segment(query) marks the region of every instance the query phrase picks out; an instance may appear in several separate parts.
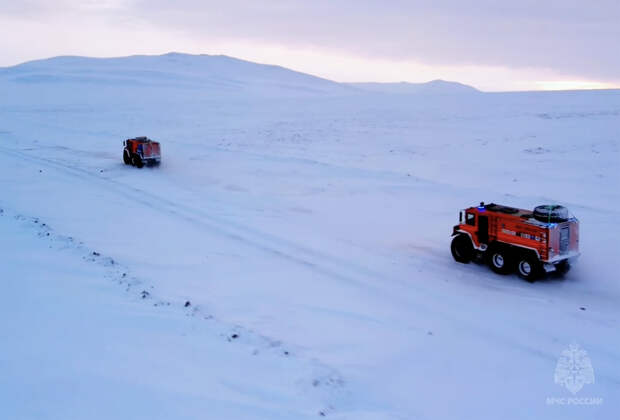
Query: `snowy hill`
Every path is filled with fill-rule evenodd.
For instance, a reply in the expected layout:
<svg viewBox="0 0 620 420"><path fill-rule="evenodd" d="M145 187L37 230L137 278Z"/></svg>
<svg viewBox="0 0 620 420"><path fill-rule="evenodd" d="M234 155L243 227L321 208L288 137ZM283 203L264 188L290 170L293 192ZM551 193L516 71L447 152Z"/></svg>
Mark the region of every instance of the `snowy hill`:
<svg viewBox="0 0 620 420"><path fill-rule="evenodd" d="M291 70L278 66L259 64L225 56L193 55L177 53L169 53L159 56L135 56L115 58L58 57L33 61L7 68L0 69L0 78L16 83L25 84L87 84L101 86L135 86L187 88L229 93L255 91L266 93L322 93L350 91L351 89L331 81Z"/></svg>
<svg viewBox="0 0 620 420"><path fill-rule="evenodd" d="M158 56L135 56L115 58L95 58L68 56L37 60L6 68L0 68L0 79L20 84L48 85L59 84L87 84L103 86L163 87L186 88L228 93L249 92L268 94L350 94L359 90L370 92L402 94L461 94L478 92L475 88L460 83L436 80L425 83L339 83L278 66L259 64L226 56L195 55L176 53L169 53Z"/></svg>
<svg viewBox="0 0 620 420"><path fill-rule="evenodd" d="M424 83L410 83L406 82L394 83L351 83L350 85L354 87L372 92L377 92L399 94L420 94L424 95L435 94L443 95L464 94L470 94L479 92L478 90L470 86L456 82L440 80L434 80Z"/></svg>
<svg viewBox="0 0 620 420"><path fill-rule="evenodd" d="M363 91L275 67L257 65L223 57L173 55L119 59L56 58L3 69L0 76L0 314L0 417L9 419L355 419L524 419L617 419L620 385L617 245L620 193L614 186L620 178L620 91L558 92L444 95L396 95ZM564 279L552 277L529 285L514 274L499 276L483 264L457 264L450 255L450 236L461 210L484 200L529 209L542 203L562 203L581 220L581 257ZM574 343L586 351L596 379L575 394L554 380L559 358ZM122 164L122 140L143 134L162 142L162 166L139 169Z"/></svg>

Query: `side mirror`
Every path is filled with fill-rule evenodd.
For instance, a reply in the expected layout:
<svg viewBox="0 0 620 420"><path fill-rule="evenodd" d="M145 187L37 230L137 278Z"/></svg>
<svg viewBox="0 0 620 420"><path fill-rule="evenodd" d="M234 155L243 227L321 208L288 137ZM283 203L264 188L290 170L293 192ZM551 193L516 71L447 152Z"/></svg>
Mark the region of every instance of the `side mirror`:
<svg viewBox="0 0 620 420"><path fill-rule="evenodd" d="M459 212L459 223L462 223L463 217L463 213L461 212L463 211Z"/></svg>

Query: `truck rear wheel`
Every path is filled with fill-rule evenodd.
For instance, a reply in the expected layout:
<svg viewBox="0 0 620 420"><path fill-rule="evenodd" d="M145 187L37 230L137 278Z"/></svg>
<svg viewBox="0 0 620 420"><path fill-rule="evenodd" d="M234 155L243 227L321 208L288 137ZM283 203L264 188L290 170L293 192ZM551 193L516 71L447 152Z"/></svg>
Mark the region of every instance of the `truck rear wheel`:
<svg viewBox="0 0 620 420"><path fill-rule="evenodd" d="M541 276L543 271L542 266L540 262L536 256L531 254L525 254L520 256L517 263L517 272L519 276L529 282L533 282Z"/></svg>
<svg viewBox="0 0 620 420"><path fill-rule="evenodd" d="M489 248L488 255L488 263L491 269L495 272L499 274L508 274L511 270L512 266L512 262L511 255L507 248L500 246L494 246Z"/></svg>
<svg viewBox="0 0 620 420"><path fill-rule="evenodd" d="M468 263L472 260L473 256L473 247L470 239L467 235L463 234L459 234L453 238L451 245L451 252L453 257L457 262L464 263Z"/></svg>

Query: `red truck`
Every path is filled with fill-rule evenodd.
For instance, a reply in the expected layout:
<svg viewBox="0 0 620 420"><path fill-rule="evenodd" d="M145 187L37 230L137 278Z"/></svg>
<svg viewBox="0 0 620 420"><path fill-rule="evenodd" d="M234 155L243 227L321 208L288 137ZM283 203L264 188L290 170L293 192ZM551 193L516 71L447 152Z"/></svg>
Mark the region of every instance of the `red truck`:
<svg viewBox="0 0 620 420"><path fill-rule="evenodd" d="M160 143L143 136L144 137L139 137L128 139L123 142L123 162L128 165L130 164L141 169L144 165L153 166L159 165L161 161Z"/></svg>
<svg viewBox="0 0 620 420"><path fill-rule="evenodd" d="M486 261L492 270L501 274L506 274L516 269L518 275L531 282L542 276L546 272L566 273L570 267L570 263L579 256L579 222L565 207L557 205L548 205L538 206L532 211L495 204L482 204L468 208L459 213L459 224L453 227L451 249L454 260L461 263L467 263L473 260Z"/></svg>

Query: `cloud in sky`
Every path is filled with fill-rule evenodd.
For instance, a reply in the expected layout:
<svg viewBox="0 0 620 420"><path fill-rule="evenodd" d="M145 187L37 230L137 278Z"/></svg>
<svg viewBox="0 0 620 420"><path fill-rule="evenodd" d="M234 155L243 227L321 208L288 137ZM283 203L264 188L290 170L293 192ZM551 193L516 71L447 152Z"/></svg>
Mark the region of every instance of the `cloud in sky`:
<svg viewBox="0 0 620 420"><path fill-rule="evenodd" d="M180 51L235 54L245 58L272 62L344 81L370 79L419 81L423 78L447 77L493 89L502 89L502 77L505 88L536 87L540 81L594 83L592 87L620 84L620 54L615 53L620 35L620 2L605 0L594 2L564 0L504 2L492 0L469 2L454 0L419 1L393 0L388 2L373 0L268 0L264 1L162 0L49 1L31 0L17 2L0 0L0 24L20 23L30 36L39 35L41 40L34 51L46 56L62 53L62 47L90 55L118 55L136 53L163 52L162 48ZM13 41L0 41L0 47L16 51L17 36Z"/></svg>

